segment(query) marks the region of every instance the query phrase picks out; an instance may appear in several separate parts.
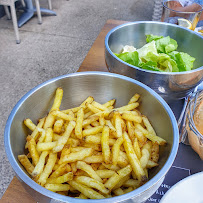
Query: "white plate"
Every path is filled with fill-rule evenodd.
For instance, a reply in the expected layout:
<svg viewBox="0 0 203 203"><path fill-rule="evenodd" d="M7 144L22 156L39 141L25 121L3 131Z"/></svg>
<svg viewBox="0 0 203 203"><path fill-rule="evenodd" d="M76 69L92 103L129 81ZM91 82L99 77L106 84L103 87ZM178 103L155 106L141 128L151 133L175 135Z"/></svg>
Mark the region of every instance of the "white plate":
<svg viewBox="0 0 203 203"><path fill-rule="evenodd" d="M172 188L168 190L161 200L160 203L203 203L203 172L199 172L199 173L194 174L182 180L175 184Z"/></svg>

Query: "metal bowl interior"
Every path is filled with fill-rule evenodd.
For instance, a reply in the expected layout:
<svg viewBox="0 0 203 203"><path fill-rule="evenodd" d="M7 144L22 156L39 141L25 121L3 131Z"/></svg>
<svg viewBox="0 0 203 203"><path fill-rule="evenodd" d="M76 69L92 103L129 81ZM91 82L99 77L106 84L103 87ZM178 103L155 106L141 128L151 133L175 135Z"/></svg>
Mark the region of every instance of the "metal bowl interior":
<svg viewBox="0 0 203 203"><path fill-rule="evenodd" d="M200 35L188 29L175 25L167 23L147 21L142 21L138 22L128 23L118 26L110 31L107 35L105 39L105 57L107 66L110 72L118 73L135 79L149 86L164 98L167 99L181 99L187 95L202 81L203 77L203 59L202 54L203 40L203 36ZM190 71L182 72L158 72L146 70L133 66L123 61L116 57L114 53L120 53L125 45L131 45L137 48L139 48L146 44L146 34L152 34L156 35L169 36L177 41L178 45L178 51L187 53L196 58L194 65L194 70Z"/></svg>
<svg viewBox="0 0 203 203"><path fill-rule="evenodd" d="M110 73L96 72L86 72L82 73L71 74L52 79L36 87L23 96L21 100L16 104L9 117L5 129L4 137L5 139L5 149L9 160L14 170L19 178L28 185L27 189L31 187L35 191L30 193L38 200L44 198L53 199L65 202L74 202L74 198L62 196L45 189L33 181L18 161L17 156L24 153L24 149L26 138L29 132L23 124L23 120L26 118L30 118L33 122L37 122L38 119L46 116L53 102L56 88L61 86L64 90L64 94L62 102L61 109L65 109L77 106L89 96L93 96L95 100L101 103L104 103L113 98L117 99L116 106L118 107L127 104L129 100L135 93L139 93L141 97L139 110L148 117L155 129L158 135L166 140L168 144L161 150L161 154L159 162L159 166L150 171L149 176L149 181L139 188L127 194L120 196L108 199L108 201L113 202L121 201L134 198L137 198L137 202L142 202L152 195L162 182L165 175L171 166L175 158L177 152L179 140L177 122L170 108L162 98L147 86L139 82L124 76ZM79 202L86 202L91 200L76 200ZM92 200L96 202L103 202L107 200Z"/></svg>

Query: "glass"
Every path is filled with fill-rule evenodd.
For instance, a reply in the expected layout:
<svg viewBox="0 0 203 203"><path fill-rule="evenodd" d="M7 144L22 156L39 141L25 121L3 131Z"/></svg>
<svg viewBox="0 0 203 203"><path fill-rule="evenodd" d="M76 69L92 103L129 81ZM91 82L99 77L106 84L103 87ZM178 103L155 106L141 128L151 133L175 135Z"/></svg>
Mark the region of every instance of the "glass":
<svg viewBox="0 0 203 203"><path fill-rule="evenodd" d="M190 1L190 5L185 6L181 6L184 4L180 2L184 2L183 1L165 0L163 2L163 9L161 21L164 22L175 24L185 27L192 30L195 30L197 24L200 18L203 8L200 4L193 2Z"/></svg>

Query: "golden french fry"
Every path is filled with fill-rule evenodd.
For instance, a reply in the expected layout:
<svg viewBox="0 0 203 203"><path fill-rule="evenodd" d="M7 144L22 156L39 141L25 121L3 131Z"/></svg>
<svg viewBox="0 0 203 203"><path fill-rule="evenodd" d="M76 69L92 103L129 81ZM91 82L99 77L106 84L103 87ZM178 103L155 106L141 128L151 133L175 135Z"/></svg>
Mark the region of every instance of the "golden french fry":
<svg viewBox="0 0 203 203"><path fill-rule="evenodd" d="M48 142L38 143L37 146L37 150L38 152L42 151L46 151L51 150L55 147L57 146L57 141L53 142Z"/></svg>
<svg viewBox="0 0 203 203"><path fill-rule="evenodd" d="M80 106L80 108L84 108L85 110L85 107L88 107L86 106L94 101L94 98L91 96L90 96L84 101L83 102Z"/></svg>
<svg viewBox="0 0 203 203"><path fill-rule="evenodd" d="M117 173L115 174L107 180L107 182L103 185L110 190L112 190L119 182L123 178L126 176L127 176L131 173L132 169L133 168L129 165L125 167L126 168L120 169L118 172L117 170L118 174Z"/></svg>
<svg viewBox="0 0 203 203"><path fill-rule="evenodd" d="M87 148L78 152L72 153L69 154L64 156L62 160L59 160L59 164L65 163L69 163L77 161L82 160L86 157L90 156L93 152L93 149L91 148Z"/></svg>
<svg viewBox="0 0 203 203"><path fill-rule="evenodd" d="M54 124L55 120L55 118L52 114L52 113L51 111L45 119L44 125L43 128L45 129L49 127L51 127L51 129Z"/></svg>
<svg viewBox="0 0 203 203"><path fill-rule="evenodd" d="M103 170L97 170L96 172L99 176L100 178L104 179L105 178L109 178L115 174L115 171L106 169L101 169Z"/></svg>
<svg viewBox="0 0 203 203"><path fill-rule="evenodd" d="M123 119L128 121L132 121L137 123L141 123L142 121L142 117L140 116L133 115L133 113L123 113L122 116Z"/></svg>
<svg viewBox="0 0 203 203"><path fill-rule="evenodd" d="M133 122L131 121L126 121L127 131L128 129L128 135L129 135L131 140L133 140L135 135L135 132L134 134L135 129L133 125Z"/></svg>
<svg viewBox="0 0 203 203"><path fill-rule="evenodd" d="M139 160L140 160L140 159L142 155L141 156L141 151L139 145L138 140L139 139L135 138L133 144L134 150Z"/></svg>
<svg viewBox="0 0 203 203"><path fill-rule="evenodd" d="M103 162L102 161L102 165L106 168L110 170L118 171L120 168L121 167L110 164L106 164Z"/></svg>
<svg viewBox="0 0 203 203"><path fill-rule="evenodd" d="M63 110L60 112L66 113L64 114L69 114L71 112L75 113L82 107L79 106L77 107L76 107L69 109Z"/></svg>
<svg viewBox="0 0 203 203"><path fill-rule="evenodd" d="M106 164L110 163L110 154L109 139L109 128L108 126L104 126L103 128L101 140L102 153L103 155L104 161Z"/></svg>
<svg viewBox="0 0 203 203"><path fill-rule="evenodd" d="M78 161L77 164L77 168L82 170L86 172L88 175L94 179L99 181L102 182L102 180L92 168L91 166L82 161Z"/></svg>
<svg viewBox="0 0 203 203"><path fill-rule="evenodd" d="M33 165L36 166L39 160L39 156L38 152L36 148L36 143L33 137L29 136L27 136L28 148L29 152L33 162Z"/></svg>
<svg viewBox="0 0 203 203"><path fill-rule="evenodd" d="M151 142L147 142L142 148L141 153L142 151L142 157L140 159L140 163L143 169L146 168L148 162L151 154L151 150L152 144Z"/></svg>
<svg viewBox="0 0 203 203"><path fill-rule="evenodd" d="M98 113L102 111L91 104L88 104L87 106L89 110L93 112L94 113Z"/></svg>
<svg viewBox="0 0 203 203"><path fill-rule="evenodd" d="M76 118L73 117L60 111L55 110L51 112L51 115L55 117L58 117L64 120L69 121L76 121Z"/></svg>
<svg viewBox="0 0 203 203"><path fill-rule="evenodd" d="M59 161L62 160L63 160L64 156L68 155L68 153L69 155L71 151L71 147L70 144L65 144L61 152L60 158Z"/></svg>
<svg viewBox="0 0 203 203"><path fill-rule="evenodd" d="M119 167L122 168L128 165L129 163L127 159L126 159L119 153L118 159L118 163L117 161ZM120 150L120 152L121 152L121 151Z"/></svg>
<svg viewBox="0 0 203 203"><path fill-rule="evenodd" d="M96 126L100 126L100 123L97 121L95 121L91 123L91 126L96 127Z"/></svg>
<svg viewBox="0 0 203 203"><path fill-rule="evenodd" d="M53 132L52 128L48 127L50 128L46 128L45 131L45 138L44 142L52 142L53 136Z"/></svg>
<svg viewBox="0 0 203 203"><path fill-rule="evenodd" d="M56 133L59 133L60 134L62 130L62 127L64 123L64 120L63 119L59 119L55 121L54 125L54 129L52 130Z"/></svg>
<svg viewBox="0 0 203 203"><path fill-rule="evenodd" d="M140 97L140 95L136 93L130 100L128 104L131 104L137 102Z"/></svg>
<svg viewBox="0 0 203 203"><path fill-rule="evenodd" d="M110 100L107 102L103 104L103 106L108 108L109 107L114 105L116 101L117 100L114 99Z"/></svg>
<svg viewBox="0 0 203 203"><path fill-rule="evenodd" d="M148 132L149 133L145 135L146 137L154 143L159 143L157 144L162 145L166 144L166 141L162 138L157 136L152 126L147 118L147 117L144 116L142 117L144 125L146 126Z"/></svg>
<svg viewBox="0 0 203 203"><path fill-rule="evenodd" d="M91 104L96 108L102 111L108 111L108 108L101 104L95 101L94 100ZM96 111L96 113L97 113L97 112Z"/></svg>
<svg viewBox="0 0 203 203"><path fill-rule="evenodd" d="M75 182L76 181L91 188L94 188L100 191L104 194L108 194L109 192L110 191L106 189L103 183L101 183L101 182L89 177L83 176L78 176L75 178Z"/></svg>
<svg viewBox="0 0 203 203"><path fill-rule="evenodd" d="M157 143L153 143L152 145L151 154L151 160L156 163L158 162L159 158L159 145Z"/></svg>
<svg viewBox="0 0 203 203"><path fill-rule="evenodd" d="M117 138L122 137L122 120L120 114L118 112L114 112L114 116L113 114L115 124L116 132L116 134Z"/></svg>
<svg viewBox="0 0 203 203"><path fill-rule="evenodd" d="M126 181L130 179L130 175L125 175L127 176L122 177L118 183L113 187L113 190L117 189L123 186L123 185Z"/></svg>
<svg viewBox="0 0 203 203"><path fill-rule="evenodd" d="M52 173L50 176L50 178L54 178L58 177L62 175L66 172L70 172L71 170L71 168L69 164L63 163L65 164L60 164L57 169L53 172ZM56 164L55 165L56 167Z"/></svg>
<svg viewBox="0 0 203 203"><path fill-rule="evenodd" d="M142 143L143 146L147 141L147 139L145 135L144 137L143 130L142 132L139 128L138 130L136 123L135 125L136 125L134 133L136 138L137 138L140 143ZM139 125L141 126L140 123Z"/></svg>
<svg viewBox="0 0 203 203"><path fill-rule="evenodd" d="M61 137L57 142L57 144L53 149L53 151L54 153L59 152L61 151L68 140L69 137L71 133L75 127L76 123L75 121L70 121L65 130L65 131Z"/></svg>
<svg viewBox="0 0 203 203"><path fill-rule="evenodd" d="M134 190L134 188L133 187L129 187L129 188L123 190L124 194L128 193Z"/></svg>
<svg viewBox="0 0 203 203"><path fill-rule="evenodd" d="M32 131L34 131L37 126L31 121L32 120L28 118L24 120L24 124Z"/></svg>
<svg viewBox="0 0 203 203"><path fill-rule="evenodd" d="M89 116L87 119L83 120L83 124L82 125L83 127L87 126L93 122L98 120L99 118L99 116L92 115L94 116Z"/></svg>
<svg viewBox="0 0 203 203"><path fill-rule="evenodd" d="M94 135L99 133L102 132L103 128L103 126L98 126L96 127L91 127L93 128L83 130L83 137L90 135Z"/></svg>
<svg viewBox="0 0 203 203"><path fill-rule="evenodd" d="M158 163L155 162L151 160L149 160L147 164L146 168L152 168L158 166Z"/></svg>
<svg viewBox="0 0 203 203"><path fill-rule="evenodd" d="M106 122L105 121L104 115L101 115L99 118L99 122L100 126L104 126Z"/></svg>
<svg viewBox="0 0 203 203"><path fill-rule="evenodd" d="M32 173L32 176L35 177L36 177L42 173L45 163L45 159L49 153L48 151L43 151L40 156L39 159L39 160L34 169Z"/></svg>
<svg viewBox="0 0 203 203"><path fill-rule="evenodd" d="M120 188L116 188L118 189L113 190L113 193L118 196L121 195L125 194L124 193L122 189Z"/></svg>
<svg viewBox="0 0 203 203"><path fill-rule="evenodd" d="M40 185L44 186L46 182L47 179L51 173L54 166L56 162L57 158L57 154L56 153L52 153L52 151L49 155L49 157L46 165L43 171L40 175L38 180L37 181Z"/></svg>
<svg viewBox="0 0 203 203"><path fill-rule="evenodd" d="M138 188L140 186L140 182L137 180L132 179L128 179L128 180L124 182L123 186L126 187L133 187Z"/></svg>
<svg viewBox="0 0 203 203"><path fill-rule="evenodd" d="M76 123L75 130L75 134L77 138L82 139L82 128L84 116L84 112L82 107L79 111L78 109Z"/></svg>
<svg viewBox="0 0 203 203"><path fill-rule="evenodd" d="M127 133L125 131L123 135L124 143L124 147L128 157L130 163L133 169L133 170L138 178L138 180L139 180L144 183L145 181L146 183L147 179L144 172L143 168L142 168L138 159L135 153L133 148L132 143Z"/></svg>
<svg viewBox="0 0 203 203"><path fill-rule="evenodd" d="M105 198L104 196L92 189L84 185L79 183L79 182L73 180L68 182L72 187L76 189L82 193L87 197L93 199L101 199Z"/></svg>
<svg viewBox="0 0 203 203"><path fill-rule="evenodd" d="M57 177L51 177L47 179L46 183L57 184L64 183L69 181L73 179L73 173L71 172L69 172L61 176Z"/></svg>
<svg viewBox="0 0 203 203"><path fill-rule="evenodd" d="M100 163L104 161L104 159L102 155L91 155L93 156L86 157L83 161L90 164L91 163Z"/></svg>
<svg viewBox="0 0 203 203"><path fill-rule="evenodd" d="M137 102L133 103L132 103L122 107L118 108L117 108L114 110L121 111L130 111L138 107L139 105L139 103Z"/></svg>
<svg viewBox="0 0 203 203"><path fill-rule="evenodd" d="M45 188L49 190L54 192L61 191L68 191L70 189L70 185L66 184L51 184L47 183L46 185L45 183Z"/></svg>
<svg viewBox="0 0 203 203"><path fill-rule="evenodd" d="M112 159L113 165L117 165L120 152L120 148L123 142L123 138L121 137L119 138L118 138L112 148Z"/></svg>
<svg viewBox="0 0 203 203"><path fill-rule="evenodd" d="M23 165L27 172L31 175L34 169L34 167L30 162L27 156L25 155L18 155L18 159L22 165Z"/></svg>
<svg viewBox="0 0 203 203"><path fill-rule="evenodd" d="M59 110L61 103L63 95L63 90L60 86L59 88L57 88L54 101L51 109L50 112L54 110Z"/></svg>
<svg viewBox="0 0 203 203"><path fill-rule="evenodd" d="M77 197L80 199L87 199L89 198L84 195L85 194L79 193L81 194Z"/></svg>

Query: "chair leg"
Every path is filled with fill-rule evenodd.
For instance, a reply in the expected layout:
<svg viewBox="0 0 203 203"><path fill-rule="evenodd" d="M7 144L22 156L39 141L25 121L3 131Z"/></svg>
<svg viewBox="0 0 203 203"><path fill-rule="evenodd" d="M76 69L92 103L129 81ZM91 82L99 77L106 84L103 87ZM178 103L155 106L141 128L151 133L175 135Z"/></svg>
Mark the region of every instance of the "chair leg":
<svg viewBox="0 0 203 203"><path fill-rule="evenodd" d="M51 11L52 9L52 4L51 0L48 0L48 7Z"/></svg>
<svg viewBox="0 0 203 203"><path fill-rule="evenodd" d="M25 1L23 0L21 0L21 3L23 7L26 7Z"/></svg>
<svg viewBox="0 0 203 203"><path fill-rule="evenodd" d="M14 4L10 6L11 10L11 12L13 24L14 29L16 38L16 43L19 44L20 42L19 32L18 29L17 20L15 6Z"/></svg>
<svg viewBox="0 0 203 203"><path fill-rule="evenodd" d="M35 0L36 9L38 18L38 23L41 24L42 24L42 20L40 7L39 0Z"/></svg>
<svg viewBox="0 0 203 203"><path fill-rule="evenodd" d="M4 5L4 9L8 19L10 20L11 18L11 16L7 5Z"/></svg>

